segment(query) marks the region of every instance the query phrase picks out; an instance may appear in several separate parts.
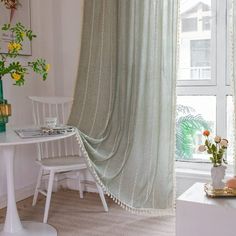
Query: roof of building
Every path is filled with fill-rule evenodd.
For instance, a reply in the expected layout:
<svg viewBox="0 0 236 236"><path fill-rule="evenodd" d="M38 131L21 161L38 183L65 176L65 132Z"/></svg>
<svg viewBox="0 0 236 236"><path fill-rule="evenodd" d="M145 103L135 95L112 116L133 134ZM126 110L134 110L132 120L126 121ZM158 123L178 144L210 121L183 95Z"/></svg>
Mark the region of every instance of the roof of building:
<svg viewBox="0 0 236 236"><path fill-rule="evenodd" d="M211 0L182 0L181 3L181 7L180 12L181 14L185 12L190 10L200 3L206 4L206 5L210 6L211 4Z"/></svg>

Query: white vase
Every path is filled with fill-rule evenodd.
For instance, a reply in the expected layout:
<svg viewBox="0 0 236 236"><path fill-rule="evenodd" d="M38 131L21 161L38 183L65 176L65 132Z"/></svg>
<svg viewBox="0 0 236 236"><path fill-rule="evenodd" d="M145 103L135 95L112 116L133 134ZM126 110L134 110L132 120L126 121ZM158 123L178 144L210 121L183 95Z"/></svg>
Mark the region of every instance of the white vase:
<svg viewBox="0 0 236 236"><path fill-rule="evenodd" d="M223 166L213 167L211 169L211 173L212 185L213 189L221 189L225 187L225 182L224 184L223 180L225 176L226 166L225 166L221 165Z"/></svg>

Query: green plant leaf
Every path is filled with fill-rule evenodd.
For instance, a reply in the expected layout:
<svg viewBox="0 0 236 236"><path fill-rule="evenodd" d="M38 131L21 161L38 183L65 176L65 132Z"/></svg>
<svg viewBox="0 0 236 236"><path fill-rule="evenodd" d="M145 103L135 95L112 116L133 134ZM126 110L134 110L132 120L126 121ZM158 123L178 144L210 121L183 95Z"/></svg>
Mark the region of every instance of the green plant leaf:
<svg viewBox="0 0 236 236"><path fill-rule="evenodd" d="M211 130L209 122L203 119L201 115L197 114L198 115L190 114L195 111L193 108L185 106L180 105L182 106L177 105L176 126L176 159L191 159L194 152L196 148L196 144L194 142L197 132L201 132L206 129Z"/></svg>
<svg viewBox="0 0 236 236"><path fill-rule="evenodd" d="M24 65L18 60L19 54L22 49L23 42L26 40L32 41L36 36L31 29L27 29L24 25L19 22L14 25L5 24L1 27L2 31L9 31L14 36L13 41L9 42L8 49L8 53L0 54L0 75L2 78L6 75L11 75L11 77L14 77L15 81L14 85L20 86L24 85L25 81L25 75L28 74L28 70L31 69L36 73L41 76L42 80L46 80L48 74L48 70L46 60L42 59L37 59L32 62L28 62L28 64ZM14 73L18 73L16 77ZM20 80L18 76L18 75L20 75Z"/></svg>

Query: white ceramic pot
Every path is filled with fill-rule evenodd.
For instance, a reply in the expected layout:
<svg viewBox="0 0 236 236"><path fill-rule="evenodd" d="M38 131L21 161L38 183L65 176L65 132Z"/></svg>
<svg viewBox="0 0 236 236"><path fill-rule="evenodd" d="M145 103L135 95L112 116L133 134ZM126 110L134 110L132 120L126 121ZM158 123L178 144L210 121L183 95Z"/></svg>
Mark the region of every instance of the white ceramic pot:
<svg viewBox="0 0 236 236"><path fill-rule="evenodd" d="M211 169L211 173L212 185L213 189L221 189L225 187L225 182L224 184L223 180L225 176L226 166L225 166L221 165L223 166L213 167Z"/></svg>

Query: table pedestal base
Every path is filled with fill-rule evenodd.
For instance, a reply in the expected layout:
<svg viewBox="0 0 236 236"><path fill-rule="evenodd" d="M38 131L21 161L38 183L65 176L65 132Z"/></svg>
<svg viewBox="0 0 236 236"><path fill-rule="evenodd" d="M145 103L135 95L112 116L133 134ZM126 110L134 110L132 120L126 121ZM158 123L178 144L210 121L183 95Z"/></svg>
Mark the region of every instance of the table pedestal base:
<svg viewBox="0 0 236 236"><path fill-rule="evenodd" d="M57 236L57 232L55 228L50 225L38 222L23 221L22 223L21 221L23 228L24 229L17 232L11 233L10 233L2 231L4 226L3 224L0 224L0 236L39 236Z"/></svg>

